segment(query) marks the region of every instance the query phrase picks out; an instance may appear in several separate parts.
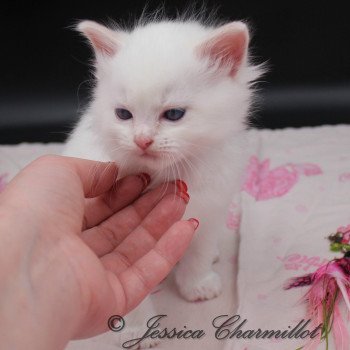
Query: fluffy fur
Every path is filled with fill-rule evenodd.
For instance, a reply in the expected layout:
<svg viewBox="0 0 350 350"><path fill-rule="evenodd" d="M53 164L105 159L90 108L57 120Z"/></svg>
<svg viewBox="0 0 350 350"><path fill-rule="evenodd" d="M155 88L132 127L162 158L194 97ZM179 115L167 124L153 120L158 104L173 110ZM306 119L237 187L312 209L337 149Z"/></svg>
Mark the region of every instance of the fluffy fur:
<svg viewBox="0 0 350 350"><path fill-rule="evenodd" d="M187 182L191 199L185 215L199 218L200 227L191 246L175 271L176 281L181 295L189 301L210 299L220 295L221 283L219 275L212 270L212 264L218 255L217 240L224 230L227 207L234 193L239 191L241 170L244 163L244 132L253 95L251 83L259 77L262 69L249 63L248 52L249 36L247 26L241 22L233 22L219 26L205 25L191 19L170 21L164 20L139 24L131 30L111 29L90 21L81 22L77 29L90 41L95 53L95 84L92 101L69 138L64 155L107 161L113 160L120 166L120 176L147 171L152 176L152 186L179 178ZM161 113L171 108L185 108L186 112L183 118L174 122L163 119ZM135 144L134 137L146 137L153 140L146 154ZM115 114L116 108L127 108L134 117L128 120L119 120ZM143 314L142 321L147 320Z"/></svg>

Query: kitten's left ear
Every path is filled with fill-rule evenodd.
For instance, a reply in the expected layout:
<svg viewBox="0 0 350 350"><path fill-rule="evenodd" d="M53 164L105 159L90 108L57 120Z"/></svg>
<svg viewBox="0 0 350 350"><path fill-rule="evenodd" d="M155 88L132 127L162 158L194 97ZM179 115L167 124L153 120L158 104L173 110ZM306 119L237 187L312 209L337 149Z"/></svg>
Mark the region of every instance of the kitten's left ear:
<svg viewBox="0 0 350 350"><path fill-rule="evenodd" d="M215 29L213 35L205 42L198 47L198 52L200 57L209 59L210 64L218 65L218 67L228 67L231 77L235 76L244 62L246 64L249 40L249 34L247 26L242 22L232 22Z"/></svg>

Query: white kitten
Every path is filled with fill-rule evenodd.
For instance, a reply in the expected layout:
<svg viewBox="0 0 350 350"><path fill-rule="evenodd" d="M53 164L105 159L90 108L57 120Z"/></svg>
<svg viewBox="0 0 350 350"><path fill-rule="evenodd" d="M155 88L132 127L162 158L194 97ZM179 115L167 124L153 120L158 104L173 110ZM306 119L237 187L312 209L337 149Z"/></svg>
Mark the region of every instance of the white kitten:
<svg viewBox="0 0 350 350"><path fill-rule="evenodd" d="M150 174L154 185L179 178L187 182L191 198L185 216L199 218L200 226L191 246L175 271L176 281L181 295L189 301L210 299L219 295L221 291L220 276L212 270L212 263L218 255L217 240L224 230L227 208L233 194L239 192L241 169L244 164L244 130L253 93L250 85L261 73L260 68L249 64L247 55L249 36L247 26L241 22L233 22L218 27L202 25L194 20L153 22L137 26L132 31L112 30L91 21L80 22L78 29L90 42L94 49L96 58L95 68L96 84L91 103L70 137L64 153L66 155L105 161L113 159L120 167L122 176L133 173L146 172Z"/></svg>

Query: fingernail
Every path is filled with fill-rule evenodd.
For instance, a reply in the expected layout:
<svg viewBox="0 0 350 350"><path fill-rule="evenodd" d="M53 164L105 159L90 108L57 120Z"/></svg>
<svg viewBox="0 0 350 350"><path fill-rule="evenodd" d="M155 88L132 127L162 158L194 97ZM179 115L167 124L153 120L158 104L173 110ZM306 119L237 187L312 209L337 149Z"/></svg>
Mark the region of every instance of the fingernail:
<svg viewBox="0 0 350 350"><path fill-rule="evenodd" d="M199 221L198 220L194 218L191 218L187 220L190 221L193 225L195 229L197 229L199 225Z"/></svg>
<svg viewBox="0 0 350 350"><path fill-rule="evenodd" d="M190 198L189 194L186 192L178 192L175 194L184 200L186 204L189 202Z"/></svg>
<svg viewBox="0 0 350 350"><path fill-rule="evenodd" d="M150 184L151 180L151 178L149 174L145 173L142 173L137 176L142 180L143 184L143 189L144 189Z"/></svg>
<svg viewBox="0 0 350 350"><path fill-rule="evenodd" d="M188 190L188 188L186 184L183 180L178 179L178 180L175 181L175 183L179 192L185 192L185 194Z"/></svg>

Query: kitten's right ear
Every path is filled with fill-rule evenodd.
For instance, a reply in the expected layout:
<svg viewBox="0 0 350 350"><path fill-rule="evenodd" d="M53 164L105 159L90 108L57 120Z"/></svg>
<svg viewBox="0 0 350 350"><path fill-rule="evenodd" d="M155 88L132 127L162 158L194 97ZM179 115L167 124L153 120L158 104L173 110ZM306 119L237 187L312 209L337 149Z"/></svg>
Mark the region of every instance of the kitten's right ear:
<svg viewBox="0 0 350 350"><path fill-rule="evenodd" d="M116 32L108 28L93 21L86 20L81 22L77 25L76 29L81 33L87 38L94 49L97 58L99 55L112 57L118 50L118 36Z"/></svg>
<svg viewBox="0 0 350 350"><path fill-rule="evenodd" d="M200 57L209 58L210 64L215 64L219 67L225 66L229 68L229 72L231 77L235 76L241 67L247 60L249 37L248 29L245 23L236 21L224 25L215 29L211 38L199 46L198 51Z"/></svg>

